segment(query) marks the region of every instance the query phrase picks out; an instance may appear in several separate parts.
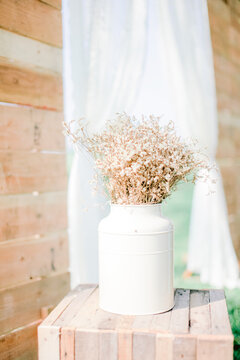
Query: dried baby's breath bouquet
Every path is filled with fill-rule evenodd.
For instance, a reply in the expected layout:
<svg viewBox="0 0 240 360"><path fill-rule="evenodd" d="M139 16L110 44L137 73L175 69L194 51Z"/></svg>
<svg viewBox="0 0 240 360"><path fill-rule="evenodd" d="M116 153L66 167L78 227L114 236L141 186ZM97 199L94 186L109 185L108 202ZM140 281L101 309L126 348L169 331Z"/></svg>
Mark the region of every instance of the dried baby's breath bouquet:
<svg viewBox="0 0 240 360"><path fill-rule="evenodd" d="M125 113L121 113L116 115L114 119L107 122L103 130L97 134L89 135L86 126L83 126L82 120L77 122L64 123L65 129L65 134L69 136L78 149L84 148L91 154L94 159L97 172L101 177L112 203L121 204L133 204L160 203L170 195L180 181L190 181L194 182L198 179L205 180L208 178L208 174L212 167L207 157L196 146L196 142L190 141L183 141L177 136L172 121L166 126L160 126L161 121L160 117L152 116L144 116L140 119L130 116Z"/></svg>

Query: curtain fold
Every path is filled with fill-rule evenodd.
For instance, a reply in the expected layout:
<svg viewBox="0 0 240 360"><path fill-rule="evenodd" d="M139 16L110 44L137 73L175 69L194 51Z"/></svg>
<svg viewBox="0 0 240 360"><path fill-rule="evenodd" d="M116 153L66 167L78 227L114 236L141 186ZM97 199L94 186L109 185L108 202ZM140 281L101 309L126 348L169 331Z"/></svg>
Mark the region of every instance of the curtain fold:
<svg viewBox="0 0 240 360"><path fill-rule="evenodd" d="M70 120L85 116L92 130L97 130L116 112L125 110L139 114L146 113L165 114L165 118L175 120L177 130L183 136L197 138L201 146L206 147L211 159L215 161L218 136L217 110L213 60L207 6L207 0L170 0L75 0L71 1L63 0L64 50L64 79L65 119ZM232 243L228 222L226 205L221 177L219 172L215 193L207 196L208 188L207 184L197 183L194 190L189 243L188 270L200 273L201 281L220 287L224 286L233 287L239 284L239 273L237 260ZM69 186L70 263L71 265L72 287L81 282L98 282L97 235L97 224L106 211L101 208L105 201L101 194L93 195L89 184L93 171L91 160L82 153L74 157Z"/></svg>
<svg viewBox="0 0 240 360"><path fill-rule="evenodd" d="M111 118L116 112L129 111L136 97L142 76L146 51L146 34L147 0L77 0L70 1L64 0L63 5L64 47L64 62L65 116L66 120L77 119L83 116L87 119L90 131L96 131L100 129L106 119ZM70 259L71 282L74 287L77 283L98 282L98 259L97 228L99 221L106 213L102 208L106 200L101 194L93 195L89 183L93 173L93 165L86 154L81 153L75 156L72 167L69 184L69 197L68 201L69 217Z"/></svg>
<svg viewBox="0 0 240 360"><path fill-rule="evenodd" d="M201 146L207 149L210 159L215 160L218 136L218 128L216 96L213 59L207 5L206 0L179 1L175 0L169 2L162 0L158 4L159 22L162 36L164 40L164 52L167 59L167 69L172 103L175 108L176 122L182 135L197 138ZM194 189L189 240L188 263L188 270L199 273L201 281L219 287L226 286L230 288L239 285L239 267L230 234L222 180L220 172L216 175L217 181L214 194L208 195L208 184L198 182Z"/></svg>

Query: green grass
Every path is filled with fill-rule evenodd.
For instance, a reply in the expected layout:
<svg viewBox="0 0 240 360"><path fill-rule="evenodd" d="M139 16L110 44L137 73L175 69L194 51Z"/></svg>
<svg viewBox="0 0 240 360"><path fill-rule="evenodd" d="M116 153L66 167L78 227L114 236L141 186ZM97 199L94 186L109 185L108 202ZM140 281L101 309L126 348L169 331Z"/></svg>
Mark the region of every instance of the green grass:
<svg viewBox="0 0 240 360"><path fill-rule="evenodd" d="M196 289L207 288L211 286L201 283L199 277L195 276L185 279L183 277L183 273L186 268L188 241L188 233L190 218L191 207L193 188L193 184L182 184L179 188L167 201L163 206L163 213L173 221L175 226L175 244L174 248L175 252L174 256L175 268L175 287ZM229 315L233 333L235 338L234 345L234 360L240 360L240 289L232 289L234 290L225 289L226 296Z"/></svg>

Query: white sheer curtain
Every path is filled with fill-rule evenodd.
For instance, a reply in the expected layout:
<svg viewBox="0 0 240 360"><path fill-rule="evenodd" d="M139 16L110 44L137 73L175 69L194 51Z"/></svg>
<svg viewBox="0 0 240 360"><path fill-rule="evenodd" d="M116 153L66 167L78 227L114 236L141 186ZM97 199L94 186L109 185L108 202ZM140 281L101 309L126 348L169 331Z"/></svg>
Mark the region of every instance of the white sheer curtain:
<svg viewBox="0 0 240 360"><path fill-rule="evenodd" d="M115 112L125 110L139 114L144 113L164 114L166 120L174 119L181 135L197 137L201 145L207 147L211 158L215 159L218 133L215 86L210 34L206 0L120 0L63 0L64 31L65 105L67 120L85 115L93 128L97 128ZM205 184L199 183L195 186L189 243L188 269L200 273L201 280L216 286L235 286L238 282L238 266L229 231L226 206L221 178L219 177L215 194L207 196L208 189ZM69 195L70 250L72 281L73 285L80 282L97 282L97 224L103 212L95 203L103 203L101 197L93 197L88 183L92 172L92 164L82 154L74 159L70 180Z"/></svg>
<svg viewBox="0 0 240 360"><path fill-rule="evenodd" d="M76 119L85 116L89 123L90 129L99 129L105 120L121 110L129 111L137 93L143 71L144 59L146 51L146 32L147 0L73 0L69 1L63 0L64 47L64 77L65 99L65 116L67 120ZM78 283L91 282L98 282L98 261L97 228L99 220L104 215L104 211L99 205L107 201L99 194L93 197L89 183L92 176L93 169L89 158L84 154L80 154L74 158L69 184L69 208L70 268L72 279L72 287Z"/></svg>
<svg viewBox="0 0 240 360"><path fill-rule="evenodd" d="M166 68L168 76L172 105L175 109L175 118L181 132L186 136L191 136L198 139L200 144L208 149L209 156L214 160L217 146L218 132L217 113L213 62L207 5L206 0L189 0L180 1L176 0L168 1L160 0L158 9L160 29L164 44L163 50L168 64ZM239 269L229 230L226 205L220 172L214 194L207 196L208 190L208 184L197 183L194 190L190 232L189 242L188 265L189 270L200 274L201 281L219 287L225 286L234 288L238 283Z"/></svg>

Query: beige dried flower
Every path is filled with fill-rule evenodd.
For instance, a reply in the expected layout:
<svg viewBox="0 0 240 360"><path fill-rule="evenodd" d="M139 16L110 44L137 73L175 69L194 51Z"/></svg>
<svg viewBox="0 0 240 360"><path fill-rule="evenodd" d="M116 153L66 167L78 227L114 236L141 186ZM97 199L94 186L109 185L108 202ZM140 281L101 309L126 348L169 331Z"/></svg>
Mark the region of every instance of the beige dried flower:
<svg viewBox="0 0 240 360"><path fill-rule="evenodd" d="M170 195L180 181L190 181L195 182L198 178L203 180L208 176L209 172L213 167L204 153L197 148L195 141L183 141L176 134L172 121L166 126L160 126L161 118L152 115L138 119L125 113L121 113L116 115L114 119L107 122L104 128L100 133L91 135L87 134L87 127L82 125L82 120L68 124L64 122L65 134L68 135L78 150L84 147L91 155L94 159L97 172L101 177L105 186L106 191L113 203L124 204L160 203ZM192 177L188 177L191 173Z"/></svg>

